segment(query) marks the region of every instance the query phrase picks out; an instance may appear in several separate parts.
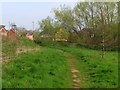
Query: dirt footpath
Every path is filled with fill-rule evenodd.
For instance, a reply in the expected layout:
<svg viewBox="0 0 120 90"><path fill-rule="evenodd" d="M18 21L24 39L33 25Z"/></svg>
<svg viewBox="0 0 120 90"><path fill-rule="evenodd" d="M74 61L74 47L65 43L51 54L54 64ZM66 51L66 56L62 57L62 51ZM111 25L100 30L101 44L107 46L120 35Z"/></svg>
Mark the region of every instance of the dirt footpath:
<svg viewBox="0 0 120 90"><path fill-rule="evenodd" d="M80 88L80 78L78 74L79 70L78 71L76 64L77 66L77 62L76 57L69 53L66 53L65 51L65 56L66 56L68 60L68 64L70 67L70 71L72 74L71 78L72 76L72 84L73 88Z"/></svg>

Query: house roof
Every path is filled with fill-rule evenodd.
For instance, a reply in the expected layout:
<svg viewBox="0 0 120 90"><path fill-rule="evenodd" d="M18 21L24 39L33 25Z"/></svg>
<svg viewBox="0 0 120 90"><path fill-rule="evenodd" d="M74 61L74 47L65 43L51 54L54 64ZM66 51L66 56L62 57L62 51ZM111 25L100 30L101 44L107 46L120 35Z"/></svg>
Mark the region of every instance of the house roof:
<svg viewBox="0 0 120 90"><path fill-rule="evenodd" d="M1 32L5 33L6 31L6 29L5 28L1 28L0 31Z"/></svg>
<svg viewBox="0 0 120 90"><path fill-rule="evenodd" d="M15 33L15 31L12 27L8 32Z"/></svg>
<svg viewBox="0 0 120 90"><path fill-rule="evenodd" d="M5 25L0 25L0 29L5 27Z"/></svg>

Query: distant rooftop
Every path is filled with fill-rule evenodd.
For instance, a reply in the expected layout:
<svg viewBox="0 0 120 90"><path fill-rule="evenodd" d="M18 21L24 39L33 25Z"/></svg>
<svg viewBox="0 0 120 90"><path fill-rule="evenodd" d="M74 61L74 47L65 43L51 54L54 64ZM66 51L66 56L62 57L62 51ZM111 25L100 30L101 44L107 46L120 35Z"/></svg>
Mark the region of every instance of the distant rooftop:
<svg viewBox="0 0 120 90"><path fill-rule="evenodd" d="M12 26L18 26L14 24L13 24Z"/></svg>
<svg viewBox="0 0 120 90"><path fill-rule="evenodd" d="M0 25L0 29L5 27L5 25Z"/></svg>

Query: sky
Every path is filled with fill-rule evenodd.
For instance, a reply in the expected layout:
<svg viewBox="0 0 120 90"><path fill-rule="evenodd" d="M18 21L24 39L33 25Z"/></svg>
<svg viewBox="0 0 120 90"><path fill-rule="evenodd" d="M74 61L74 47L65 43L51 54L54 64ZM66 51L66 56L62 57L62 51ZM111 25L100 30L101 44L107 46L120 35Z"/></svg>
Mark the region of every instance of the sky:
<svg viewBox="0 0 120 90"><path fill-rule="evenodd" d="M19 27L25 27L27 29L32 29L33 25L32 23L34 20L34 24L35 28L39 28L38 21L40 21L48 16L53 17L54 17L54 15L52 9L55 8L59 7L61 5L59 4L64 4L73 8L75 6L76 2L93 1L106 1L104 0L0 0L0 24L4 24L6 27L7 30L9 27L9 22L14 23ZM112 0L106 0L109 1L114 1Z"/></svg>
<svg viewBox="0 0 120 90"><path fill-rule="evenodd" d="M38 21L39 21L47 17L47 16L54 17L53 8L56 8L60 6L60 4L66 4L66 5L71 7L72 9L75 6L76 2L2 2L1 4L0 2L0 7L2 7L2 10L0 10L0 14L2 11L2 14L0 16L2 15L2 17L0 17L2 21L1 23L0 21L0 24L4 24L6 27L7 30L9 27L9 22L14 23L19 27L25 27L27 29L32 29L33 25L32 21L33 22L34 20L34 26L36 29L39 28Z"/></svg>

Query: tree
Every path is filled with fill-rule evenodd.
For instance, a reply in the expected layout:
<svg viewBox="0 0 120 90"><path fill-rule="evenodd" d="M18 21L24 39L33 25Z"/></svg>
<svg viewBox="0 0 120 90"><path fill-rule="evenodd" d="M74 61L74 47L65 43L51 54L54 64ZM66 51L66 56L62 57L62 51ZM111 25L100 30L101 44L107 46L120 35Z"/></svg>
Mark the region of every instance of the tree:
<svg viewBox="0 0 120 90"><path fill-rule="evenodd" d="M41 31L42 29L45 35L46 33L47 37L48 35L50 39L52 33L53 27L52 25L53 21L49 16L48 17L39 22L40 27Z"/></svg>
<svg viewBox="0 0 120 90"><path fill-rule="evenodd" d="M43 30L43 34L49 36L49 37L51 40L55 40L55 33L59 30L61 26L60 26L59 22L54 20L49 17L48 17L44 19L40 22L39 23L41 30Z"/></svg>
<svg viewBox="0 0 120 90"><path fill-rule="evenodd" d="M55 15L55 19L52 19L49 17L43 20L39 23L42 30L49 34L52 38L53 39L55 39L55 33L61 28L69 32L69 41L75 41L78 43L84 43L84 45L90 46L101 47L103 52L102 52L104 57L104 50L111 44L113 45L111 41L116 41L113 43L116 43L118 39L117 38L117 34L118 16L118 7L117 3L113 2L78 2L74 8L72 9L69 7L65 5L62 5L58 8L53 9ZM82 34L86 34L87 35L82 35Z"/></svg>
<svg viewBox="0 0 120 90"><path fill-rule="evenodd" d="M70 7L63 5L61 5L60 8L54 9L54 12L56 20L59 21L59 22L62 28L63 26L64 30L68 31L70 35L71 34L74 32L78 34L78 30L75 24L75 20L73 8L72 10ZM70 41L70 40L69 39L69 41Z"/></svg>

